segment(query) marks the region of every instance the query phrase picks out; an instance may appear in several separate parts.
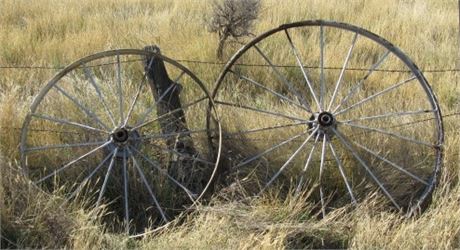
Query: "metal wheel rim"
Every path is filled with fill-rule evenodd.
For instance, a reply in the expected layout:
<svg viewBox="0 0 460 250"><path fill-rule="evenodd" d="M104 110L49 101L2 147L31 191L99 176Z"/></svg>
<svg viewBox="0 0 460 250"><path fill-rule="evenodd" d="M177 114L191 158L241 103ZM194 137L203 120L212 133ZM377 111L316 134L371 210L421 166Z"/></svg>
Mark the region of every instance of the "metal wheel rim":
<svg viewBox="0 0 460 250"><path fill-rule="evenodd" d="M25 119L21 132L21 141L20 145L21 155L21 165L25 175L29 178L29 171L27 161L27 153L28 149L27 142L29 132L28 128L33 118L33 116L36 112L42 101L53 87L57 85L62 78L74 70L81 68L87 63L108 57L132 56L147 57L154 57L158 58L169 66L175 68L181 72L181 73L178 79L185 75L183 78L189 77L192 82L198 86L198 90L202 92L204 96L199 102L202 102L208 100L208 104L206 112L215 112L214 105L209 92L201 81L191 71L174 60L160 54L143 50L133 49L116 49L118 50L103 51L80 59L66 67L55 75L49 82L39 93L35 98ZM217 168L220 156L220 147L214 145L208 149L213 151L208 153L212 156L212 164L208 162L209 170L209 178L204 185L200 193L193 193L193 198L191 198L191 205L189 202L188 207L182 209L183 212L176 214L170 219L163 221L162 225L157 225L152 231L146 231L141 234L131 233L130 224L125 222L126 227L125 232L133 237L137 237L150 232L155 232L166 227L176 220L182 217L182 215L193 207L196 206L207 192L212 182ZM106 171L104 170L96 170L101 166L107 165L109 157L111 162L115 159L116 152L112 149L110 154L106 154L107 158L100 163L101 165L96 168L95 171ZM205 136L209 134L220 135L220 125L218 122L212 132L206 131L200 131L200 133L204 133ZM134 163L135 160L131 160L124 154L122 161L131 161L131 167L136 164L138 169L141 167L139 163ZM180 188L185 192L187 192L187 188L183 185L185 187L180 187L180 182L169 176L168 177L172 182L176 181ZM134 109L137 103L135 99L132 103L130 99L128 104L130 109ZM130 150L138 150L133 147L126 146L126 150L123 150L123 154ZM216 140L214 141L216 145L220 145L220 136L215 136ZM125 123L130 119L129 115L135 111L133 110L128 110L128 112ZM74 198L82 190L80 189L73 193L71 198ZM152 204L152 208L161 210L161 206ZM123 167L125 168L124 175L126 174L126 168L128 165L124 162ZM125 62L117 61L119 66ZM110 176L110 170L107 170L107 176ZM108 168L110 169L112 165L114 163L110 163ZM39 183L33 182L34 185L39 186ZM189 107L196 104L191 105L183 108L184 110ZM84 66L87 68L92 68L93 66ZM148 85L145 81L141 84ZM196 160L201 160L197 155ZM100 148L98 147L88 152L98 149ZM132 152L129 154L133 155L136 153ZM142 77L146 79L146 74ZM178 110L175 110L170 112L173 113ZM120 117L120 122L122 122L122 117ZM98 203L103 200L98 199ZM148 186L147 181L144 185ZM139 94L138 92L136 99L138 98ZM142 176L142 170L139 170ZM141 127L146 125L140 124ZM124 176L124 178L130 178L125 176ZM149 111L152 112L153 108ZM190 134L195 132L191 131ZM167 176L168 172L164 175ZM67 199L64 203L68 202ZM95 65L96 68L99 65ZM188 132L184 132L185 135ZM173 154L175 153L171 152L169 153ZM57 176L57 173L53 174ZM135 159L134 155L132 158ZM179 134L183 132L178 132ZM161 172L160 169L157 170ZM142 178L146 178L141 176Z"/></svg>
<svg viewBox="0 0 460 250"><path fill-rule="evenodd" d="M298 28L311 27L317 27L334 28L339 29L353 33L360 38L363 37L372 41L384 48L392 55L396 57L409 69L423 89L430 104L433 115L432 120L435 120L436 139L433 143L433 147L435 151L435 156L434 165L429 181L429 185L423 190L423 194L419 196L417 200L406 210L406 214L411 215L424 209L437 183L441 169L443 154L442 147L444 140L444 134L441 113L437 99L422 73L414 63L398 48L386 40L375 34L359 27L344 23L322 20L308 20L299 22L284 24L278 27L268 31L258 36L235 53L226 65L216 81L212 96L215 103L218 107L220 103L218 99L218 95L224 86L223 82L231 70L233 66L238 64L238 60L249 50L254 48L260 42L279 32L291 30ZM347 60L346 62L342 69L346 69ZM324 216L324 206L322 206L323 214ZM352 197L352 203L356 204ZM226 139L224 134L224 145ZM237 78L242 78L239 76L234 76ZM212 114L207 115L212 117ZM323 202L323 197L320 201ZM220 118L223 119L222 115Z"/></svg>

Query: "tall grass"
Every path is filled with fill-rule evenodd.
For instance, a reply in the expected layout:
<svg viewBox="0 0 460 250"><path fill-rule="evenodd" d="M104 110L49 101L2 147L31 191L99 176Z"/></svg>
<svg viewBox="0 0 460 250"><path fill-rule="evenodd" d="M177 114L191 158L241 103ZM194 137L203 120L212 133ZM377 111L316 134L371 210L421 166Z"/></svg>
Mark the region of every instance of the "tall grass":
<svg viewBox="0 0 460 250"><path fill-rule="evenodd" d="M237 185L227 187L213 199L210 205L201 205L181 223L139 240L128 239L125 235L107 233L99 215L104 212L83 210L84 202L61 207L62 193L48 194L36 189L23 177L18 165L19 128L35 95L58 70L0 69L0 155L1 183L0 187L1 247L98 248L254 248L350 247L355 248L458 248L460 227L459 187L458 183L460 138L458 117L445 118L446 142L444 168L440 184L434 195L432 204L423 215L410 219L388 212L377 203L378 196L369 198L356 209L345 208L337 210L320 220L314 204L308 202L311 195L308 190L301 197L285 196L270 192L260 199L237 203L228 197L241 191ZM79 58L102 50L120 48L139 48L156 43L169 58L214 61L218 37L206 31L204 21L210 10L210 1L182 0L171 1L161 0L71 0L67 1L49 0L30 1L22 0L1 0L0 5L0 65L45 65L57 67L67 64ZM386 38L404 51L423 69L452 68L456 65L458 25L457 1L451 0L361 0L351 1L291 0L287 1L263 0L260 19L256 23L254 33L257 34L283 23L308 19L329 19L351 23L368 29ZM425 73L438 97L444 114L458 111L460 107L460 90L457 73ZM187 63L186 64L210 89L222 67ZM228 58L240 45L232 44L225 53Z"/></svg>

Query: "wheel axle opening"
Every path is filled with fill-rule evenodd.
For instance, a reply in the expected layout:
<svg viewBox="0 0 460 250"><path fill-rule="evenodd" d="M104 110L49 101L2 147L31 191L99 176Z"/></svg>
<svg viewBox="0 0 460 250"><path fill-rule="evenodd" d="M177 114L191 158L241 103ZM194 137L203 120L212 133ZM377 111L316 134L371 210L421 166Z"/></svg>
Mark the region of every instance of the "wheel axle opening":
<svg viewBox="0 0 460 250"><path fill-rule="evenodd" d="M328 112L323 112L318 115L318 122L321 126L328 127L334 124L335 122L334 118L332 114Z"/></svg>
<svg viewBox="0 0 460 250"><path fill-rule="evenodd" d="M119 128L121 129L117 129L112 135L112 139L116 142L119 143L123 143L127 141L129 137L129 132L124 128Z"/></svg>

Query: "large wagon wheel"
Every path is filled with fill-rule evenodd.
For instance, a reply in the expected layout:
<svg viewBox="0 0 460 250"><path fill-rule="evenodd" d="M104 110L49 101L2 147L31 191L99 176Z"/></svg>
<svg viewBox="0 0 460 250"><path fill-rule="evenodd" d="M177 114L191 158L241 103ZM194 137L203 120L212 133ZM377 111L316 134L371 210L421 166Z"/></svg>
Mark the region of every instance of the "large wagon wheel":
<svg viewBox="0 0 460 250"><path fill-rule="evenodd" d="M186 68L173 60L152 51L129 49L100 52L76 61L61 71L47 84L34 101L24 123L21 140L21 158L23 168L34 183L49 191L57 191L66 194L67 201L82 197L87 204L99 206L105 203L111 213L105 216L112 221L118 221L113 228L124 228L126 233L134 234L139 233L149 226L157 228L170 222L180 213L197 202L209 185L217 165L219 148L209 146L206 128L206 113L211 101L210 95L201 81ZM219 130L213 129L218 134Z"/></svg>
<svg viewBox="0 0 460 250"><path fill-rule="evenodd" d="M372 193L382 198L398 210L411 213L415 209L423 208L434 188L441 168L443 136L442 120L437 100L422 73L412 61L400 50L384 39L368 31L348 24L319 20L282 25L259 36L239 50L227 64L217 81L212 95L222 123L223 155L231 151L232 156L225 159L226 176L231 181L238 180L245 191L259 194L268 190L280 192L292 190L297 193L307 185L319 187L314 194L323 215L328 210L351 203L355 204Z"/></svg>

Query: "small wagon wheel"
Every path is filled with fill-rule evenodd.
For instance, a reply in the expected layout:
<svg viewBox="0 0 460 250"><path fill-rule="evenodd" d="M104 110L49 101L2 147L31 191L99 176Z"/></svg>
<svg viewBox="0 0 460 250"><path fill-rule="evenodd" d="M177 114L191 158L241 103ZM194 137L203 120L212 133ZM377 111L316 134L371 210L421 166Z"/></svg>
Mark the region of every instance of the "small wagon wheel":
<svg viewBox="0 0 460 250"><path fill-rule="evenodd" d="M410 213L424 206L435 186L442 162L443 126L438 102L422 73L412 61L400 50L384 39L359 27L331 21L315 20L286 24L262 34L239 50L227 64L218 79L212 95L219 114L222 127L224 164L227 178L238 181L248 191L257 194L270 190L280 192L292 190L297 193L308 184L319 188L314 194L323 215L330 209L351 203L355 204L370 194L376 194L397 210ZM230 151L233 157L225 156Z"/></svg>
<svg viewBox="0 0 460 250"><path fill-rule="evenodd" d="M58 73L36 97L24 122L21 138L21 162L26 173L33 182L48 191L58 191L66 195L66 201L82 198L88 204L97 206L105 204L112 213L103 217L115 222L113 229L122 228L129 234L139 233L149 226L157 228L165 225L199 200L206 190L214 174L220 149L209 145L205 119L211 98L203 83L186 68L175 61L152 51L129 49L122 49L97 53L76 61ZM213 134L221 133L219 129L214 129Z"/></svg>

